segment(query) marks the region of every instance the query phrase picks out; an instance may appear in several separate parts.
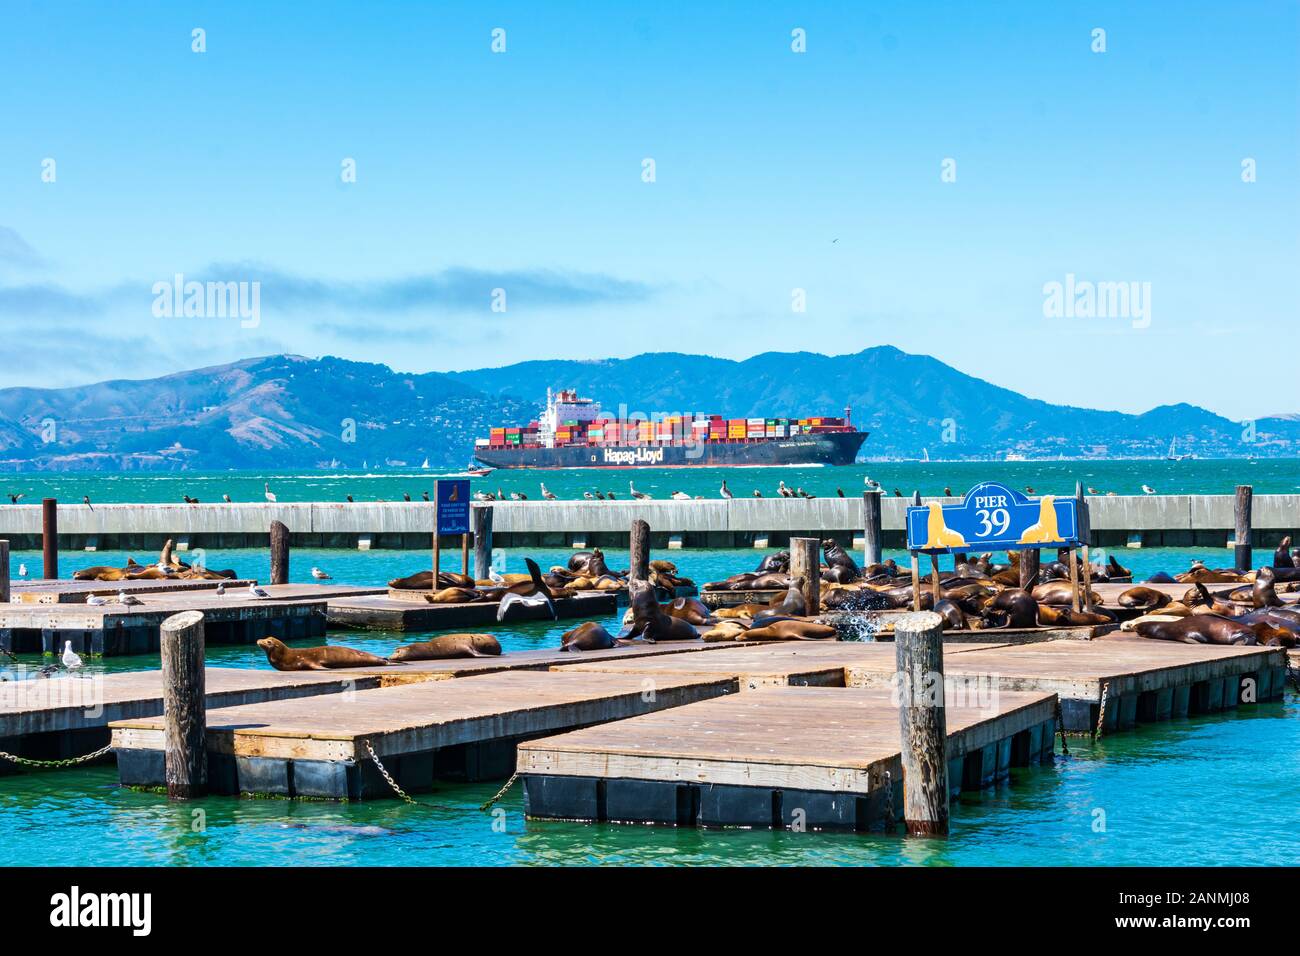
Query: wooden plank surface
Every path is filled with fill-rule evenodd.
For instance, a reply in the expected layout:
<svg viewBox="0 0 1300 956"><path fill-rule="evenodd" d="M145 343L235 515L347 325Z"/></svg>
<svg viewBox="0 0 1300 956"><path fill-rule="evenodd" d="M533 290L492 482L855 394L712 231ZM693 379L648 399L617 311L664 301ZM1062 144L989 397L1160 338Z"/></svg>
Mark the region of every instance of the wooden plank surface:
<svg viewBox="0 0 1300 956"><path fill-rule="evenodd" d="M187 610L201 610L208 622L224 622L317 614L325 615L326 599L251 599L233 591L220 598L208 590L179 594L174 592L138 595L139 604L128 605L117 603L94 606L78 603L0 605L0 628L27 629L85 630L156 625L170 615Z"/></svg>
<svg viewBox="0 0 1300 956"><path fill-rule="evenodd" d="M162 683L159 669L103 675L10 681L0 683L0 737L105 726L111 720L162 714ZM204 675L209 709L261 700L380 687L378 675L351 673L347 671L299 672L208 667Z"/></svg>
<svg viewBox="0 0 1300 956"><path fill-rule="evenodd" d="M1057 693L1063 698L1099 700L1102 686L1109 682L1112 695L1153 690L1255 671L1264 666L1282 666L1286 658L1283 649L1239 646L1192 645L1123 636L1117 633L1091 642L1061 641L1009 646L956 655L945 661L946 676L992 681L1004 690L1041 690ZM894 676L892 662L865 660L848 665L847 676L849 686L882 686Z"/></svg>
<svg viewBox="0 0 1300 956"><path fill-rule="evenodd" d="M897 708L888 691L876 689L774 688L743 694L519 744L519 772L532 774L586 776L866 793L880 786L886 769L899 781L900 730ZM1052 719L1055 711L1054 694L1009 692L999 695L996 708L965 706L948 708L949 757L955 757Z"/></svg>
<svg viewBox="0 0 1300 956"><path fill-rule="evenodd" d="M379 755L418 753L459 744L539 735L584 725L624 718L735 692L735 681L725 678L662 678L649 689L639 676L606 674L544 673L521 671L490 674L471 680L443 680L301 700L290 700L209 710L207 720L208 749L234 755L315 760L357 760L366 757L364 741L368 740ZM162 749L163 719L156 717L113 722L114 747L130 749Z"/></svg>
<svg viewBox="0 0 1300 956"><path fill-rule="evenodd" d="M460 629L495 624L498 607L497 603L444 604L422 603L380 595L335 598L328 602L328 620L331 625L361 628L379 628L389 630L434 630L454 628ZM561 619L610 615L617 611L617 601L613 595L591 592L572 598L563 598L555 601L556 612ZM511 620L546 620L551 618L545 607L521 608L512 613Z"/></svg>
<svg viewBox="0 0 1300 956"><path fill-rule="evenodd" d="M112 582L98 581L58 580L54 581L36 580L15 582L12 587L14 603L84 603L87 597L93 594L111 597L122 591L138 596L149 593L182 593L194 591L214 590L221 581L204 579L188 580L136 580ZM242 578L225 581L227 587L231 589L238 587L247 588L255 579Z"/></svg>

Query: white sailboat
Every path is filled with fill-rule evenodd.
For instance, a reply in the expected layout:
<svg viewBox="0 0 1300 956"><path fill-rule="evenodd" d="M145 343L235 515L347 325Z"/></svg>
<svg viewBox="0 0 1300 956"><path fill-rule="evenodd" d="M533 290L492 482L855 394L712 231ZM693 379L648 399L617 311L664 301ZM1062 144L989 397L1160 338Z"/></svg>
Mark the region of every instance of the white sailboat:
<svg viewBox="0 0 1300 956"><path fill-rule="evenodd" d="M428 458L425 458L420 467L424 470L428 470L430 466Z"/></svg>

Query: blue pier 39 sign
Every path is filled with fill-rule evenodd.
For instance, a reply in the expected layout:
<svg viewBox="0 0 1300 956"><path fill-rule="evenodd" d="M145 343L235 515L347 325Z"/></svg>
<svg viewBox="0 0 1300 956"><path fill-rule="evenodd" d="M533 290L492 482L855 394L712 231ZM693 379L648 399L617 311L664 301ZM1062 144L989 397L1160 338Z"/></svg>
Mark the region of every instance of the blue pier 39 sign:
<svg viewBox="0 0 1300 956"><path fill-rule="evenodd" d="M438 534L470 534L470 483L468 479L440 479L435 482L435 491L437 523Z"/></svg>
<svg viewBox="0 0 1300 956"><path fill-rule="evenodd" d="M960 503L944 505L934 502L907 510L907 546L909 550L937 553L971 550L1014 550L1039 547L1060 548L1078 545L1077 504L1073 497L1059 499L1049 495L1032 499L997 482L984 482L971 489Z"/></svg>

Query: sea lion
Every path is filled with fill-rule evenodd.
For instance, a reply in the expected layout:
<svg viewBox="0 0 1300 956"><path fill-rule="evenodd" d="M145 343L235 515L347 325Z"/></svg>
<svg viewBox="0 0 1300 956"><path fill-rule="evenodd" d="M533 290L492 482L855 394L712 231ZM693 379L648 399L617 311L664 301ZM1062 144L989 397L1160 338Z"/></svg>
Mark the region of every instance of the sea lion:
<svg viewBox="0 0 1300 956"><path fill-rule="evenodd" d="M802 590L806 580L802 576L795 580L791 580L789 586L784 594L772 600L768 608L760 612L758 616L776 614L791 616L806 616L809 612Z"/></svg>
<svg viewBox="0 0 1300 956"><path fill-rule="evenodd" d="M432 570L418 572L405 577L389 580L387 584L388 588L403 590L432 590ZM460 587L465 588L474 588L476 583L472 577L442 570L438 577L438 588Z"/></svg>
<svg viewBox="0 0 1300 956"><path fill-rule="evenodd" d="M747 641L800 640L825 640L837 638L838 633L834 627L809 621L782 619L749 629L739 636L738 640Z"/></svg>
<svg viewBox="0 0 1300 956"><path fill-rule="evenodd" d="M783 550L763 558L755 571L760 574L772 572L783 573L789 573L791 558L790 552Z"/></svg>
<svg viewBox="0 0 1300 956"><path fill-rule="evenodd" d="M606 564L603 553L600 548L594 548L590 551L581 551L571 555L568 561L568 570L576 572L580 572L593 577L597 577L611 572Z"/></svg>
<svg viewBox="0 0 1300 956"><path fill-rule="evenodd" d="M1140 623L1135 628L1135 633L1144 638L1191 643L1225 645L1256 645L1259 639L1252 628L1216 614L1196 614L1173 622L1151 621Z"/></svg>
<svg viewBox="0 0 1300 956"><path fill-rule="evenodd" d="M1277 596L1275 589L1276 574L1273 567L1262 567L1256 574L1251 593L1251 603L1256 608L1279 607L1284 604Z"/></svg>
<svg viewBox="0 0 1300 956"><path fill-rule="evenodd" d="M403 645L395 649L389 657L389 661L412 661L491 656L498 656L503 653L498 641L493 635L478 633L458 633L439 636L427 641Z"/></svg>
<svg viewBox="0 0 1300 956"><path fill-rule="evenodd" d="M1152 588L1136 586L1126 590L1119 595L1117 601L1121 607L1145 613L1149 613L1170 603L1171 598L1163 592Z"/></svg>
<svg viewBox="0 0 1300 956"><path fill-rule="evenodd" d="M1204 604L1209 613L1230 617L1235 616L1238 612L1238 608L1232 603L1219 600L1220 595L1211 594L1204 584L1197 583L1194 588L1184 595L1184 602L1194 607Z"/></svg>
<svg viewBox="0 0 1300 956"><path fill-rule="evenodd" d="M966 628L966 621L964 611L950 600L941 600L934 605L934 612L939 614L943 620L943 630L958 630Z"/></svg>
<svg viewBox="0 0 1300 956"><path fill-rule="evenodd" d="M1069 581L1053 581L1032 588L1031 596L1039 603L1060 606L1073 605L1074 591ZM1081 600L1091 605L1099 605L1103 603L1095 593L1090 592L1086 595L1082 595L1082 584L1080 584Z"/></svg>
<svg viewBox="0 0 1300 956"><path fill-rule="evenodd" d="M625 628L618 637L640 636L645 642L655 643L661 641L688 640L698 639L699 634L695 627L686 621L666 614L656 599L653 586L647 581L637 580L630 586L630 608L633 613L633 622L630 628Z"/></svg>
<svg viewBox="0 0 1300 956"><path fill-rule="evenodd" d="M1031 628L1037 626L1039 605L1030 593L1018 588L1010 588L999 593L986 604L981 616L986 627L1003 628Z"/></svg>
<svg viewBox="0 0 1300 956"><path fill-rule="evenodd" d="M335 669L366 666L386 666L393 662L364 651L336 645L329 645L304 648L290 648L276 638L268 637L256 641L257 645L265 652L268 660L275 669L282 671L299 671Z"/></svg>
<svg viewBox="0 0 1300 956"><path fill-rule="evenodd" d="M1112 613L1100 609L1076 611L1073 607L1062 607L1051 605L1039 604L1037 614L1038 624L1042 626L1062 627L1067 626L1083 626L1109 624L1116 620Z"/></svg>
<svg viewBox="0 0 1300 956"><path fill-rule="evenodd" d="M767 609L765 605L746 603L732 607L716 609L713 613L713 617L723 619L752 618L758 613Z"/></svg>
<svg viewBox="0 0 1300 956"><path fill-rule="evenodd" d="M615 638L611 635L599 623L588 621L564 633L561 639L560 651L588 651L612 648L615 644Z"/></svg>
<svg viewBox="0 0 1300 956"><path fill-rule="evenodd" d="M1291 537L1285 535L1275 550L1273 560L1273 567L1278 568L1292 568L1296 567L1295 563L1290 553Z"/></svg>
<svg viewBox="0 0 1300 956"><path fill-rule="evenodd" d="M701 639L707 642L724 642L737 641L748 629L738 621L728 620L719 623L709 630L701 633Z"/></svg>
<svg viewBox="0 0 1300 956"><path fill-rule="evenodd" d="M1168 584L1177 582L1175 578L1164 571L1160 571L1153 574L1148 577L1145 582L1149 584L1160 583Z"/></svg>
<svg viewBox="0 0 1300 956"><path fill-rule="evenodd" d="M688 597L679 597L663 608L664 612L669 615L686 621L691 624L699 626L714 623L714 616L710 609L696 598Z"/></svg>
<svg viewBox="0 0 1300 956"><path fill-rule="evenodd" d="M823 574L823 579L837 583L851 583L860 579L862 575L860 570L854 561L835 540L827 538L822 541L823 554L829 570Z"/></svg>
<svg viewBox="0 0 1300 956"><path fill-rule="evenodd" d="M471 603L482 600L482 594L476 590L457 587L450 587L434 592L425 594L425 599L431 603L440 604L448 604Z"/></svg>

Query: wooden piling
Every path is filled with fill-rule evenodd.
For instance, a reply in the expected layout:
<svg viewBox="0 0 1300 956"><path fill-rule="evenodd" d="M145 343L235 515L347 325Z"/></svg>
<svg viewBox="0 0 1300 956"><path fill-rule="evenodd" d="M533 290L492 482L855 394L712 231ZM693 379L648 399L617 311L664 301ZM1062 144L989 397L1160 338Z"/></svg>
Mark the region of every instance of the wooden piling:
<svg viewBox="0 0 1300 956"><path fill-rule="evenodd" d="M166 787L169 799L189 799L204 796L207 791L207 768L204 659L205 653L203 614L199 611L185 611L167 618L160 626L160 647L163 688Z"/></svg>
<svg viewBox="0 0 1300 956"><path fill-rule="evenodd" d="M942 619L935 612L915 612L902 616L895 624L896 668L901 698L899 709L904 800L904 821L909 835L948 835L949 828L947 740L942 633Z"/></svg>
<svg viewBox="0 0 1300 956"><path fill-rule="evenodd" d="M1240 573L1251 569L1252 506L1253 490L1252 485L1237 485L1235 492L1234 515L1235 530L1234 545L1234 566Z"/></svg>
<svg viewBox="0 0 1300 956"><path fill-rule="evenodd" d="M467 533L461 535L462 565L462 575L468 576L470 568L469 562L470 542L470 535Z"/></svg>
<svg viewBox="0 0 1300 956"><path fill-rule="evenodd" d="M1027 591L1031 591L1037 580L1040 568L1040 553L1038 549L1025 549L1020 551L1019 564L1020 588Z"/></svg>
<svg viewBox="0 0 1300 956"><path fill-rule="evenodd" d="M276 520L271 522L269 534L270 540L270 585L286 584L289 582L289 559L290 553L289 530L283 522Z"/></svg>
<svg viewBox="0 0 1300 956"><path fill-rule="evenodd" d="M807 615L817 615L820 611L820 542L819 538L803 537L793 537L791 541L791 550L790 577L793 582L801 577L805 580L802 591L806 606Z"/></svg>
<svg viewBox="0 0 1300 956"><path fill-rule="evenodd" d="M882 538L881 499L882 493L878 491L864 491L863 496L864 549L863 553L864 567L880 563L883 555Z"/></svg>
<svg viewBox="0 0 1300 956"><path fill-rule="evenodd" d="M937 605L942 598L942 589L938 555L933 553L930 555L931 563L931 579L933 602L932 607Z"/></svg>
<svg viewBox="0 0 1300 956"><path fill-rule="evenodd" d="M635 519L632 524L630 533L629 580L649 580L649 573L650 528L647 521L640 519Z"/></svg>
<svg viewBox="0 0 1300 956"><path fill-rule="evenodd" d="M47 580L58 580L58 543L57 498L43 498L42 506L43 578Z"/></svg>
<svg viewBox="0 0 1300 956"><path fill-rule="evenodd" d="M8 540L0 540L0 604L9 603L11 596L10 567L10 546Z"/></svg>
<svg viewBox="0 0 1300 956"><path fill-rule="evenodd" d="M493 512L491 505L471 508L474 543L474 575L476 580L488 579L491 567Z"/></svg>

